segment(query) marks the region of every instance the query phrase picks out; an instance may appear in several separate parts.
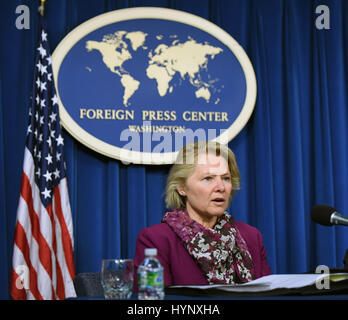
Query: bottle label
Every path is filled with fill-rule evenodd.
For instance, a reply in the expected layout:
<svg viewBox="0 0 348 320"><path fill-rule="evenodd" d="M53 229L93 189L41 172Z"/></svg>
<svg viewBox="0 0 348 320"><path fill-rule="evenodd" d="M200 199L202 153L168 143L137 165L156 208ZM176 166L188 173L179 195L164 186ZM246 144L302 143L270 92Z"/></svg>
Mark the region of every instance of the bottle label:
<svg viewBox="0 0 348 320"><path fill-rule="evenodd" d="M161 274L162 273L154 272L147 272L146 274L144 273L139 273L138 276L138 287L141 288L148 288L153 287L158 288L163 287L163 278Z"/></svg>

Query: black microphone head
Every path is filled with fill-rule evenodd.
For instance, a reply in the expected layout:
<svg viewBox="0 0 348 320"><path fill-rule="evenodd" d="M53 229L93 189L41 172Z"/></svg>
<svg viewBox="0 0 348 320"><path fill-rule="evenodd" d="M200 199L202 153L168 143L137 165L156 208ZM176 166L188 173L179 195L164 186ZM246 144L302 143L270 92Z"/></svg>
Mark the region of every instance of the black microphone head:
<svg viewBox="0 0 348 320"><path fill-rule="evenodd" d="M332 226L331 219L331 215L335 212L337 212L338 211L334 208L329 206L321 205L317 205L313 207L311 211L311 218L313 221L322 225L328 226Z"/></svg>

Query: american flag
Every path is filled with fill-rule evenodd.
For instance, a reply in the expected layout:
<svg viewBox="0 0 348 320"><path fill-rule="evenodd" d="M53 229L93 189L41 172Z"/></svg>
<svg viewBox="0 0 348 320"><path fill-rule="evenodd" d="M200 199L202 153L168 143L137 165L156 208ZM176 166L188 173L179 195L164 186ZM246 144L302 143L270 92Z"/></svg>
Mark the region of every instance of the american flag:
<svg viewBox="0 0 348 320"><path fill-rule="evenodd" d="M34 76L33 91L29 113L20 196L18 206L14 242L10 291L13 299L42 299L46 300L62 299L76 296L73 284L75 273L73 254L73 227L63 152L64 141L62 135L58 110L58 101L54 85L50 54L45 23L40 15L39 41L37 48Z"/></svg>

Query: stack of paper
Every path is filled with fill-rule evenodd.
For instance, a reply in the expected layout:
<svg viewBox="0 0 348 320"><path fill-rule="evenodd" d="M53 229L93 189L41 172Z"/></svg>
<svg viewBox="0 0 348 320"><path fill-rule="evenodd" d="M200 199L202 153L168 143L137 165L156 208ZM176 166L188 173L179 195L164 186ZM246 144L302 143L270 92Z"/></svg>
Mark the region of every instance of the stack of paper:
<svg viewBox="0 0 348 320"><path fill-rule="evenodd" d="M333 281L338 281L348 279L348 273L343 273L341 274L334 274L330 276L330 274L278 274L266 276L260 278L246 283L240 284L223 285L219 284L209 285L196 285L182 286L178 285L169 287L172 288L181 288L204 289L210 289L212 288L232 292L259 292L272 290L279 289L291 289L300 288L312 285L319 284L325 280L323 279L331 280L331 276Z"/></svg>

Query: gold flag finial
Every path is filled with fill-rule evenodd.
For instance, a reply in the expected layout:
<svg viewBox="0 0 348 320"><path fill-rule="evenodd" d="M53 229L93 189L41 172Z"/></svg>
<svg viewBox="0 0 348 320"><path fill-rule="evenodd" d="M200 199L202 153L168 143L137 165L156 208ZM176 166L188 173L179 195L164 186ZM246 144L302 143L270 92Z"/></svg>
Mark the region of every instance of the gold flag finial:
<svg viewBox="0 0 348 320"><path fill-rule="evenodd" d="M46 0L41 0L41 3L39 7L39 11L42 17L43 15L44 17L44 8Z"/></svg>

